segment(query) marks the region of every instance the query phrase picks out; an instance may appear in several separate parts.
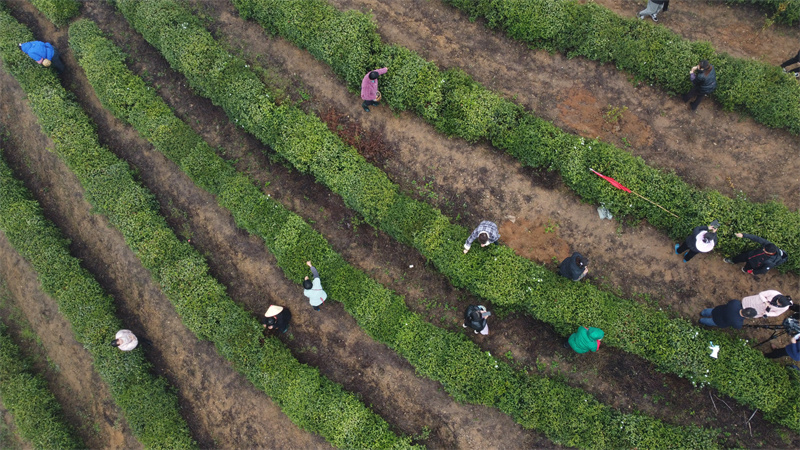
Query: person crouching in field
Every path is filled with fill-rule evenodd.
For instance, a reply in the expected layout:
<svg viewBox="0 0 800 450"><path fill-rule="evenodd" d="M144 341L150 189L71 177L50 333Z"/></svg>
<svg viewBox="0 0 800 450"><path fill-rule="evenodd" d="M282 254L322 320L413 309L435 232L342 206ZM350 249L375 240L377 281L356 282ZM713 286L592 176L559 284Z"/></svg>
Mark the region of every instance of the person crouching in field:
<svg viewBox="0 0 800 450"><path fill-rule="evenodd" d="M378 77L388 72L388 68L385 67L380 69L374 70L369 72L363 77L361 87L361 97L363 101L362 106L365 112L370 112L369 106L379 105Z"/></svg>
<svg viewBox="0 0 800 450"><path fill-rule="evenodd" d="M475 334L488 335L489 331L487 318L491 316L491 312L487 311L485 307L481 305L470 305L466 310L464 315L465 319L464 323L461 325L465 328L469 328L473 329Z"/></svg>
<svg viewBox="0 0 800 450"><path fill-rule="evenodd" d="M20 49L36 62L44 67L53 67L59 75L63 72L64 68L63 62L61 61L59 53L50 43L39 41L32 41L18 44Z"/></svg>
<svg viewBox="0 0 800 450"><path fill-rule="evenodd" d="M498 228L496 224L490 221L482 221L467 239L464 245L464 254L468 253L471 247L471 244L477 239L481 246L481 247L485 247L497 241L500 236Z"/></svg>
<svg viewBox="0 0 800 450"><path fill-rule="evenodd" d="M693 84L692 89L681 97L685 103L695 97L695 100L690 103L691 110L695 111L705 96L715 91L717 87L717 83L715 70L707 60L702 60L698 65L693 67L690 71L690 78Z"/></svg>
<svg viewBox="0 0 800 450"><path fill-rule="evenodd" d="M567 258L558 266L560 275L574 281L579 281L587 275L588 271L588 260L579 253L575 251L571 256Z"/></svg>
<svg viewBox="0 0 800 450"><path fill-rule="evenodd" d="M118 331L115 336L115 339L109 345L116 347L122 351L130 351L136 348L138 344L138 339L130 330L124 329Z"/></svg>
<svg viewBox="0 0 800 450"><path fill-rule="evenodd" d="M704 325L712 327L717 327L722 328L731 327L735 329L742 329L744 318L752 318L756 317L757 311L753 308L743 308L742 302L738 300L730 300L727 304L705 309L701 312L699 322Z"/></svg>
<svg viewBox="0 0 800 450"><path fill-rule="evenodd" d="M742 298L742 304L743 308L752 308L756 310L756 317L764 318L769 317L776 317L781 315L787 311L793 304L791 297L782 295L778 290L766 290L754 295Z"/></svg>
<svg viewBox="0 0 800 450"><path fill-rule="evenodd" d="M260 321L265 328L272 330L273 329L277 329L284 333L288 330L290 319L291 321L291 312L286 308L271 304L265 314L265 317Z"/></svg>
<svg viewBox="0 0 800 450"><path fill-rule="evenodd" d="M795 64L800 64L800 51L793 57L785 61L781 65L783 72L787 72L786 68L791 66ZM789 71L796 77L800 77L800 65Z"/></svg>
<svg viewBox="0 0 800 450"><path fill-rule="evenodd" d="M788 260L788 255L771 242L755 235L739 233L735 233L736 238L746 238L762 245L759 248L741 253L731 258L724 258L724 262L734 264L743 262L746 264L741 268L742 272L753 275L765 274L772 268L784 263Z"/></svg>
<svg viewBox="0 0 800 450"><path fill-rule="evenodd" d="M683 258L683 262L686 263L699 253L706 253L711 251L719 240L716 233L720 222L714 220L709 226L701 226L695 227L690 235L680 244L675 244L674 248L676 256L686 252Z"/></svg>
<svg viewBox="0 0 800 450"><path fill-rule="evenodd" d="M589 352L596 352L599 350L601 341L604 336L603 330L595 327L578 327L577 331L570 336L564 346L569 346L577 353L581 354Z"/></svg>

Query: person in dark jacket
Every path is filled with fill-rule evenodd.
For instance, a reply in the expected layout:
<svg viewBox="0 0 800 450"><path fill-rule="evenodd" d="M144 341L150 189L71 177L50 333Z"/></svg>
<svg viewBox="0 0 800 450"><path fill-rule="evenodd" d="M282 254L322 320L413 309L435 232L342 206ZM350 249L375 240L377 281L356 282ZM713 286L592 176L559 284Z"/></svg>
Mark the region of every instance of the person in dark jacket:
<svg viewBox="0 0 800 450"><path fill-rule="evenodd" d="M773 351L764 355L765 357L774 359L787 356L791 357L795 361L800 361L800 343L798 343L798 338L800 338L800 333L791 338L791 343L786 346L786 347L773 350Z"/></svg>
<svg viewBox="0 0 800 450"><path fill-rule="evenodd" d="M462 326L465 328L469 328L473 329L475 334L488 335L488 325L487 318L491 316L491 312L487 311L485 307L481 305L469 305L464 314L465 320Z"/></svg>
<svg viewBox="0 0 800 450"><path fill-rule="evenodd" d="M649 0L646 8L638 13L638 19L643 20L645 16L650 16L653 22L658 22L657 14L661 12L667 12L669 4L669 0Z"/></svg>
<svg viewBox="0 0 800 450"><path fill-rule="evenodd" d="M588 260L579 253L575 251L571 256L565 259L559 266L559 274L573 281L579 281L585 277L588 272Z"/></svg>
<svg viewBox="0 0 800 450"><path fill-rule="evenodd" d="M696 97L696 99L690 104L692 111L695 111L705 96L711 93L716 89L717 85L715 69L710 64L707 60L702 60L699 65L693 67L690 71L690 78L693 84L692 89L682 96L684 103Z"/></svg>
<svg viewBox="0 0 800 450"><path fill-rule="evenodd" d="M711 251L718 241L716 232L720 223L715 220L707 226L701 226L695 227L690 235L680 244L674 244L675 254L679 255L686 252L683 258L683 262L686 263L699 253L706 253Z"/></svg>
<svg viewBox="0 0 800 450"><path fill-rule="evenodd" d="M19 44L20 49L36 62L44 67L53 67L59 75L64 69L63 63L57 50L50 43L39 41L32 41Z"/></svg>
<svg viewBox="0 0 800 450"><path fill-rule="evenodd" d="M798 51L797 55L789 59L781 64L784 72L787 72L786 68L792 65L796 64L800 64L800 51ZM789 71L793 73L795 77L800 77L800 65Z"/></svg>
<svg viewBox="0 0 800 450"><path fill-rule="evenodd" d="M736 238L746 238L761 244L760 248L740 253L732 258L724 258L725 263L734 264L744 262L745 264L742 268L742 272L754 275L767 273L770 269L782 264L788 260L788 255L771 242L755 235L739 233L735 233Z"/></svg>
<svg viewBox="0 0 800 450"><path fill-rule="evenodd" d="M701 312L699 322L704 325L721 328L732 327L737 330L742 328L744 318L753 318L757 315L757 311L753 308L743 308L742 304L740 300L730 300L727 304L718 306L713 308L706 308Z"/></svg>
<svg viewBox="0 0 800 450"><path fill-rule="evenodd" d="M265 317L260 321L265 328L272 330L273 329L277 329L284 333L288 330L290 319L291 321L291 313L287 308L271 304L265 314Z"/></svg>

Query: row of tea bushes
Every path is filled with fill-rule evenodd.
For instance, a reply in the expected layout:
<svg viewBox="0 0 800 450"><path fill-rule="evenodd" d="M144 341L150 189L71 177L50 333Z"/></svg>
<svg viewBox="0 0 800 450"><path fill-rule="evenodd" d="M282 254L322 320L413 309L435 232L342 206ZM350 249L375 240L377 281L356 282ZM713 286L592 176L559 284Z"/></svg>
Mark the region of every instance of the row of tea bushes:
<svg viewBox="0 0 800 450"><path fill-rule="evenodd" d="M69 20L79 15L80 5L77 0L29 0L32 4L54 24L58 27L61 27L67 24Z"/></svg>
<svg viewBox="0 0 800 450"><path fill-rule="evenodd" d="M526 374L496 360L461 335L438 328L409 310L401 298L350 265L332 249L326 240L301 218L258 190L254 183L217 155L209 145L186 124L176 117L159 96L125 66L125 55L104 36L93 22L84 19L70 26L70 44L103 106L121 120L130 124L158 150L178 165L199 186L216 196L220 205L229 210L240 227L262 238L288 277L299 283L308 270L303 261L311 258L321 271L326 289L332 298L339 299L366 332L408 360L420 374L437 381L457 400L500 408L525 427L540 430L555 442L587 448L610 447L662 446L666 443L683 446L715 446L714 431L670 426L652 418L636 414L624 414L607 407L583 391L546 378Z"/></svg>
<svg viewBox="0 0 800 450"><path fill-rule="evenodd" d="M506 247L495 246L464 256L460 248L469 231L453 224L436 209L399 193L383 172L368 163L351 147L346 146L315 116L305 114L294 106L273 104L270 93L244 61L226 52L192 15L171 1L145 2L117 0L116 5L137 31L163 54L173 68L184 74L194 90L225 110L230 119L271 147L299 170L311 174L343 198L345 204L362 214L367 222L382 229L401 242L415 247L458 287L464 287L506 309L523 311L554 326L565 335L580 325L591 324L607 331L606 343L652 361L660 370L684 376L699 384L708 384L743 403L759 408L772 420L800 430L800 386L793 384L786 370L767 361L759 351L724 333L696 327L684 319L670 319L666 313L600 290L588 283L572 283L527 259L519 257ZM718 359L708 358L708 341L721 344L725 350ZM337 35L330 35L328 41L336 49ZM314 18L321 27L326 27L322 16Z"/></svg>
<svg viewBox="0 0 800 450"><path fill-rule="evenodd" d="M58 303L60 312L70 323L76 340L86 348L92 356L95 370L108 385L113 398L122 411L137 439L144 445L151 448L192 448L197 447L180 412L177 398L166 380L152 375L152 368L141 351L121 352L108 344L118 330L124 327L116 316L112 298L106 294L89 272L80 267L80 261L69 254L69 243L52 223L45 219L40 207L21 182L13 178L11 171L4 162L0 162L0 228L12 245L37 273L42 289ZM0 26L8 26L4 12L0 12ZM10 66L6 55L2 54L5 67ZM4 31L0 42L6 43Z"/></svg>
<svg viewBox="0 0 800 450"><path fill-rule="evenodd" d="M800 87L793 76L782 73L781 68L758 61L732 57L726 53L716 52L709 43L685 40L681 36L665 27L638 20L632 10L630 18L624 18L604 7L592 2L541 0L444 0L450 4L465 11L471 18L484 17L488 27L499 29L530 46L563 53L570 57L581 56L604 63L609 62L639 79L659 86L671 93L687 92L691 85L688 76L689 69L705 58L716 68L718 87L713 95L725 110L746 112L757 121L774 128L785 128L796 134L800 133Z"/></svg>
<svg viewBox="0 0 800 450"><path fill-rule="evenodd" d="M45 380L32 372L30 365L21 355L20 350L7 333L6 326L0 322L0 399L7 410L11 413L17 434L37 449L76 449L85 447L77 437L73 428L65 421L60 405L49 389ZM4 163L0 160L0 183L6 183L8 170Z"/></svg>
<svg viewBox="0 0 800 450"><path fill-rule="evenodd" d="M160 214L155 197L136 181L128 165L100 144L90 119L51 71L43 69L17 50L16 43L29 39L31 33L6 13L0 15L0 50L5 69L15 77L25 92L43 131L54 143L54 150L76 176L84 189L86 198L97 213L105 215L111 224L120 231L127 243L173 304L183 323L199 338L213 341L218 352L252 383L275 401L292 421L300 427L320 435L337 447L378 448L406 447L409 439L398 437L383 419L371 411L354 395L321 375L317 369L300 363L279 339L273 337L264 339L261 326L253 316L232 301L221 284L209 275L205 259L187 243L177 237ZM122 372L129 369L117 350L107 345L107 339L119 326L88 315L91 310L78 300L93 290L63 277L52 281L56 284L47 288L58 296L69 295L76 303L74 312L79 315L73 323L88 327L93 335L80 341L114 355L116 364L108 369ZM124 383L135 395L136 406L146 411L142 422L128 416L136 432L165 433L163 438L142 440L146 447L180 447L194 445L187 435L183 441L169 435L183 436L181 424L159 414L170 411L169 404L151 411L142 400L150 395L140 391L148 385L134 377ZM34 247L42 253L49 247Z"/></svg>
<svg viewBox="0 0 800 450"><path fill-rule="evenodd" d="M305 49L327 64L354 89L359 89L362 77L370 69L387 66L390 72L380 78L383 100L396 110L412 110L448 135L456 135L472 142L485 139L497 148L506 151L526 166L558 171L566 184L586 202L605 205L617 216L636 220L645 219L654 226L667 232L673 239L683 239L693 227L718 219L723 225L721 238L717 251L735 255L751 243L745 240L731 238L734 231L743 231L770 239L792 255L800 255L800 215L777 202L754 203L742 198L731 199L715 191L703 191L692 188L675 175L647 166L642 159L612 145L566 133L552 124L529 113L519 106L489 91L458 69L442 71L415 53L402 47L382 44L370 17L355 11L341 12L322 0L287 2L279 0L233 0L243 18L255 18L262 26ZM614 188L590 172L590 167L615 178L626 186L681 216L680 220L646 201ZM800 272L800 258L791 257L779 270ZM566 6L571 2L555 2Z"/></svg>

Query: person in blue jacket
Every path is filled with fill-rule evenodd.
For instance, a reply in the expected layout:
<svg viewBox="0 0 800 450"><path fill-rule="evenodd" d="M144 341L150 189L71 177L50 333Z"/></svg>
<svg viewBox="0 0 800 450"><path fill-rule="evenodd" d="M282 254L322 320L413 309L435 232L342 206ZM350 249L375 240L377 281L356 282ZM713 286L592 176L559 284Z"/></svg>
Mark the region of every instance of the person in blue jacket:
<svg viewBox="0 0 800 450"><path fill-rule="evenodd" d="M773 359L787 356L791 357L795 361L800 361L800 345L798 342L798 338L800 338L800 334L791 337L791 343L783 348L776 349L771 352L764 355L765 357Z"/></svg>
<svg viewBox="0 0 800 450"><path fill-rule="evenodd" d="M35 61L45 67L53 67L59 75L64 69L64 65L57 50L49 43L40 41L32 41L19 44L20 49Z"/></svg>

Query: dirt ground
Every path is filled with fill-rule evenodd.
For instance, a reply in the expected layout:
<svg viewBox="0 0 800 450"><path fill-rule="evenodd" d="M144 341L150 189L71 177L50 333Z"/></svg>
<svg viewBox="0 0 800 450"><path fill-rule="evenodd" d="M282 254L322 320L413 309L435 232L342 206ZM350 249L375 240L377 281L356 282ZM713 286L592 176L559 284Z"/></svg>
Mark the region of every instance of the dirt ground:
<svg viewBox="0 0 800 450"><path fill-rule="evenodd" d="M348 92L328 68L285 41L266 37L258 25L240 20L226 1L198 0L192 3L211 19L211 27L235 49L269 68L263 77L295 100L312 96L303 106L312 111L336 110L386 143L384 170L407 191L436 204L467 227L486 217L500 223L504 241L525 257L550 265L577 249L591 260L589 281L628 294L643 293L682 316L694 317L701 308L772 287L793 294L797 277L771 274L756 282L721 262L719 255L699 256L687 267L671 254L671 242L647 225L628 227L598 218L594 206L581 204L555 174L534 172L486 146L478 144L465 153L465 142L444 137L410 114L395 115L382 106L362 114L357 95ZM155 191L174 230L208 256L214 275L227 286L232 297L257 315L271 303L287 304L294 312L294 325L284 340L297 357L358 394L399 431L420 437L419 442L435 448L470 447L511 448L552 447L542 436L522 429L497 410L455 403L433 382L418 378L406 362L365 335L337 303L329 302L321 314L310 309L296 287L286 280L261 242L236 229L229 215L126 127L103 111L67 49L64 58L69 72L65 81L96 122L103 142L137 169L145 185ZM611 67L526 49L435 1L365 2L336 2L339 6L371 9L382 17L378 28L386 40L413 48L442 66L459 65L489 87L518 97L519 101L574 133L600 133L602 139L627 138L650 164L674 168L692 183L734 193L723 181L741 161L741 153L759 143L756 158L789 160L791 136L723 112L710 101L691 119L681 103L648 86L635 88ZM50 152L14 80L0 70L0 98L3 117L18 117L7 146L11 164L73 241L73 250L117 300L123 317L155 343L150 360L177 387L195 437L205 447L240 447L262 442L258 436L271 435L274 447L320 447L326 443L297 429L263 396L242 380L209 346L186 333L168 302L103 218L91 215L73 178ZM352 263L405 296L410 307L439 325L460 333L459 318L464 304L479 300L452 287L415 252L366 226L327 189L265 157L260 144L230 124L222 112L186 89L184 81L104 2L88 2L83 11L135 58L134 70L151 80L172 107L213 145L261 184L271 182L266 191L311 222ZM732 446L800 447L799 436L754 417L751 434L744 423L752 412L725 398L724 408L713 390L696 390L687 381L655 372L647 362L612 349L579 358L564 352L551 328L521 315L494 320L489 338L469 336L485 349L564 380L623 410L637 409L676 424L692 423L723 428ZM66 32L52 29L25 3L12 1L14 15L42 36L66 49ZM709 139L733 149L729 154L697 153L698 163L687 163L684 148L695 154ZM630 106L617 125L601 120L609 105ZM797 190L759 194L796 203ZM753 179L733 176L736 190L760 187ZM661 141L666 135L703 143L687 145ZM702 162L712 161L719 173L709 178ZM574 76L566 82L560 74L566 65ZM680 127L698 129L696 135L677 131ZM544 95L553 88L565 94Z"/></svg>

